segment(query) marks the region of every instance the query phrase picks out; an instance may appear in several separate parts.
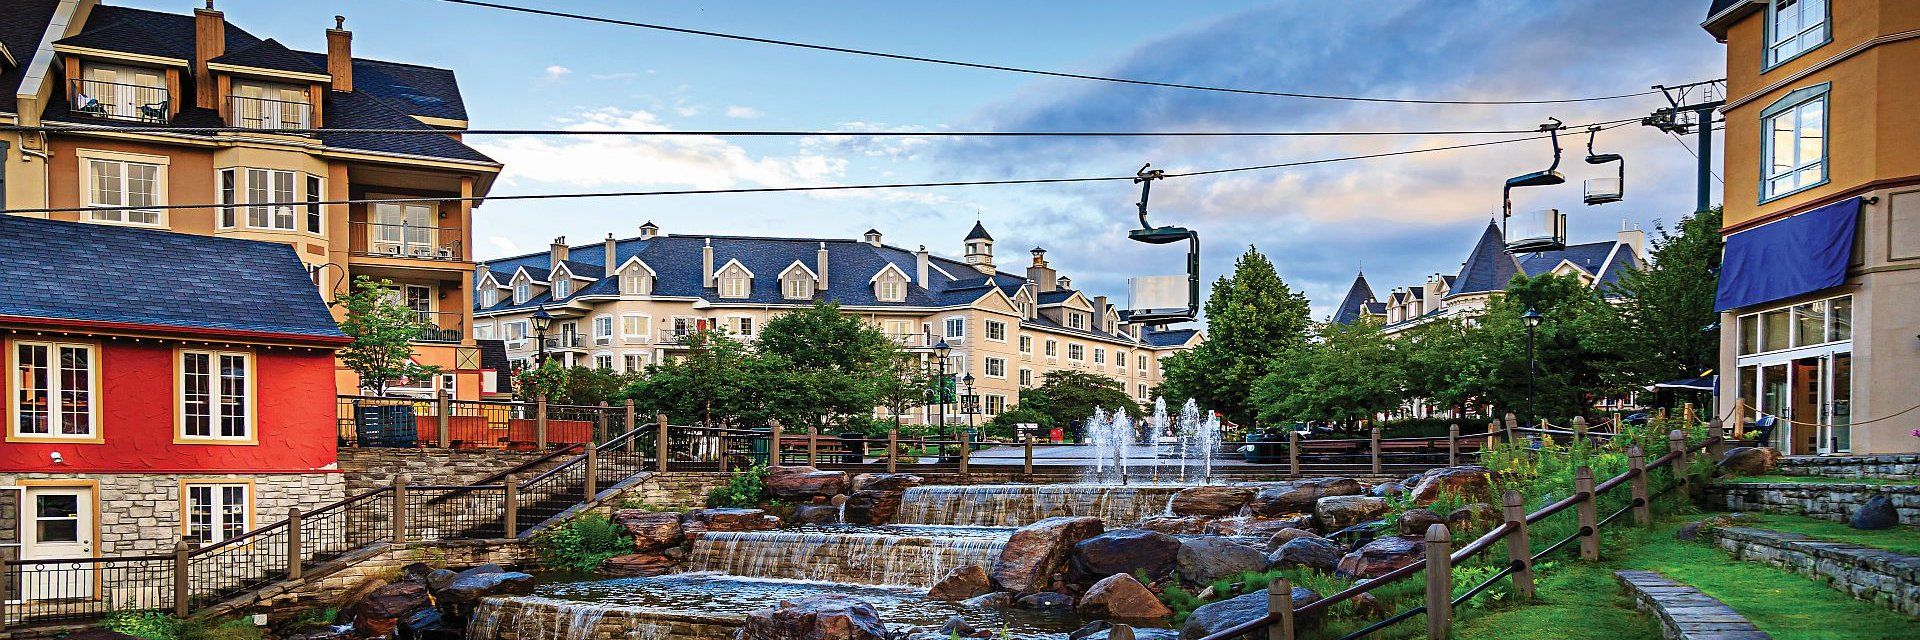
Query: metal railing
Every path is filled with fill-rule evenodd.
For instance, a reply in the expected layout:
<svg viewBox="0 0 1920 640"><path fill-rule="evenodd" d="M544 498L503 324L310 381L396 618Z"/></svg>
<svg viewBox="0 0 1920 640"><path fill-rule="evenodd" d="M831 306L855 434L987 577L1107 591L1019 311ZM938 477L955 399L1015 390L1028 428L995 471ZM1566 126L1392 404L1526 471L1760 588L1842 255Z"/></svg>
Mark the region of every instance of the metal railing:
<svg viewBox="0 0 1920 640"><path fill-rule="evenodd" d="M307 102L288 101L264 98L239 96L228 96L227 125L234 127L257 129L308 129L314 126L312 105Z"/></svg>
<svg viewBox="0 0 1920 640"><path fill-rule="evenodd" d="M575 333L571 334L562 334L555 336L549 336L544 339L548 350L563 349L578 349L585 348L586 344L586 337L582 334Z"/></svg>
<svg viewBox="0 0 1920 640"><path fill-rule="evenodd" d="M417 225L402 223L350 222L348 247L350 255L376 257L402 258L439 261L460 261L466 259L462 249L466 230L460 228Z"/></svg>
<svg viewBox="0 0 1920 640"><path fill-rule="evenodd" d="M70 79L69 83L70 113L106 118L162 124L170 119L170 91L165 87L80 79Z"/></svg>
<svg viewBox="0 0 1920 640"><path fill-rule="evenodd" d="M414 338L414 342L445 343L459 343L465 339L465 314L458 312L415 311L420 324L420 333Z"/></svg>

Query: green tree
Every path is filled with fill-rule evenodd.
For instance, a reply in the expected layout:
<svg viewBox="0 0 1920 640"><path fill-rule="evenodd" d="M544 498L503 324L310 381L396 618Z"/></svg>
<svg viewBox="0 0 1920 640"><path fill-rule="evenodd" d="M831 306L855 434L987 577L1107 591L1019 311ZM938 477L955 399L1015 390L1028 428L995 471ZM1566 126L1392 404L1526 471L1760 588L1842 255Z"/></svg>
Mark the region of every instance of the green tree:
<svg viewBox="0 0 1920 640"><path fill-rule="evenodd" d="M1281 355L1272 365L1272 370L1254 385L1253 399L1259 408L1259 420L1269 424L1297 420L1328 421L1351 427L1354 423L1400 406L1406 396L1404 357L1396 351L1396 343L1382 333L1380 323L1365 320L1351 324L1324 323L1317 328L1315 341Z"/></svg>
<svg viewBox="0 0 1920 640"><path fill-rule="evenodd" d="M1191 398L1238 424L1251 426L1259 410L1251 395L1255 383L1268 372L1271 363L1285 354L1304 345L1312 325L1308 299L1290 288L1279 276L1271 261L1252 246L1236 262L1234 272L1217 280L1206 303L1207 340L1197 348L1168 359L1162 384L1163 395L1171 400Z"/></svg>
<svg viewBox="0 0 1920 640"><path fill-rule="evenodd" d="M1496 356L1481 347L1478 330L1468 323L1456 318L1449 318L1418 326L1400 335L1396 346L1402 357L1408 397L1424 399L1437 405L1451 408L1463 415L1486 394L1491 385Z"/></svg>
<svg viewBox="0 0 1920 640"><path fill-rule="evenodd" d="M564 367L556 360L549 360L544 366L523 370L515 375L515 388L522 398L531 399L544 395L551 404L592 405L602 402L617 403L625 398L625 389L631 381L639 377L638 373L621 374L605 369L578 366Z"/></svg>
<svg viewBox="0 0 1920 640"><path fill-rule="evenodd" d="M869 415L881 399L880 393L886 381L900 375L895 362L900 356L899 346L880 331L854 316L843 314L836 303L820 303L784 314L767 321L756 342L756 358L760 360L760 382L768 411L796 426L826 427L844 423L851 417Z"/></svg>
<svg viewBox="0 0 1920 640"><path fill-rule="evenodd" d="M764 423L765 412L754 406L752 401L755 372L746 346L723 331L707 330L690 334L685 344L690 348L683 357L666 359L648 367L647 375L628 382L622 394L634 399L638 408L646 413L664 413L677 423L696 423L723 426Z"/></svg>
<svg viewBox="0 0 1920 640"><path fill-rule="evenodd" d="M393 293L395 284L388 280L375 280L366 276L357 276L350 291L337 299L346 309L346 318L341 324L341 330L353 340L337 354L342 363L357 374L362 388L377 395L383 394L388 386L397 381L423 379L439 373L440 367L414 362L411 341L419 337L426 328L416 311L398 302Z"/></svg>
<svg viewBox="0 0 1920 640"><path fill-rule="evenodd" d="M1621 385L1644 386L1672 379L1696 376L1717 366L1720 333L1714 308L1722 246L1720 207L1682 218L1673 233L1656 223L1649 264L1645 269L1627 271L1610 290L1622 297L1609 336L1623 356Z"/></svg>
<svg viewBox="0 0 1920 640"><path fill-rule="evenodd" d="M1121 383L1100 375L1070 370L1057 370L1045 374L1041 386L1021 390L1019 407L1047 416L1052 426L1062 427L1071 438L1078 439L1086 421L1098 409L1124 412L1136 418L1143 415L1138 405L1125 391Z"/></svg>
<svg viewBox="0 0 1920 640"><path fill-rule="evenodd" d="M1531 420L1545 418L1558 422L1586 412L1598 398L1618 394L1615 371L1620 360L1603 330L1611 321L1613 311L1600 292L1571 275L1544 274L1536 277L1514 276L1505 293L1492 303L1473 335L1473 348L1492 358L1491 376L1484 396L1501 412L1510 411ZM1533 308L1543 317L1534 332L1534 372L1529 376L1527 352L1527 329L1521 315Z"/></svg>
<svg viewBox="0 0 1920 640"><path fill-rule="evenodd" d="M1035 424L1043 432L1055 426L1052 417L1039 411L1022 406L1009 409L999 414L985 424L984 434L989 437L1000 438L1015 438L1017 424Z"/></svg>
<svg viewBox="0 0 1920 640"><path fill-rule="evenodd" d="M892 416L890 423L897 428L901 423L901 417L914 408L926 404L927 399L934 396L933 376L922 362L911 354L902 351L887 360L877 376L875 390L876 404L887 409Z"/></svg>

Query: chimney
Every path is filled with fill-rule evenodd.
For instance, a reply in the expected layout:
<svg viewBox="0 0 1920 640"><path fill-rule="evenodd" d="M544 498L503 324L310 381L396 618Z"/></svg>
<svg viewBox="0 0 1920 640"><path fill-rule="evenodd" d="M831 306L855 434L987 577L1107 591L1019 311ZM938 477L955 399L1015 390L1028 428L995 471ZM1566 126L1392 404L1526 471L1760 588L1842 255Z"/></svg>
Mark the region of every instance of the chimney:
<svg viewBox="0 0 1920 640"><path fill-rule="evenodd" d="M918 249L915 253L916 261L916 283L923 288L930 288L929 271L929 255L925 245L920 245Z"/></svg>
<svg viewBox="0 0 1920 640"><path fill-rule="evenodd" d="M1045 258L1045 249L1038 247L1031 249L1032 263L1027 270L1027 278L1034 284L1036 293L1053 291L1056 284L1054 272L1049 266Z"/></svg>
<svg viewBox="0 0 1920 640"><path fill-rule="evenodd" d="M195 32L195 45L193 65L193 79L195 90L195 105L209 109L219 109L218 86L208 66L208 61L225 54L225 25L223 13L214 9L212 0L208 0L205 8L194 10Z"/></svg>
<svg viewBox="0 0 1920 640"><path fill-rule="evenodd" d="M1622 229L1618 235L1618 241L1631 247L1640 265L1644 267L1649 263L1649 257L1645 251L1645 233L1640 229L1631 227L1624 219Z"/></svg>
<svg viewBox="0 0 1920 640"><path fill-rule="evenodd" d="M875 229L869 229L863 236L864 241L870 245L875 247L879 247L883 244L881 232Z"/></svg>
<svg viewBox="0 0 1920 640"><path fill-rule="evenodd" d="M616 262L616 241L614 235L610 232L607 236L604 242L604 275L607 277L615 277L619 265Z"/></svg>
<svg viewBox="0 0 1920 640"><path fill-rule="evenodd" d="M715 286L714 265L714 255L710 237L708 238L702 248L702 284L703 288L712 288Z"/></svg>
<svg viewBox="0 0 1920 640"><path fill-rule="evenodd" d="M1057 279L1057 289L1064 290L1070 290L1072 287L1072 283L1070 278L1066 276L1059 276Z"/></svg>
<svg viewBox="0 0 1920 640"><path fill-rule="evenodd" d="M569 249L567 245L565 236L559 236L554 239L550 245L550 256L549 269L555 268L568 259Z"/></svg>
<svg viewBox="0 0 1920 640"><path fill-rule="evenodd" d="M1038 284L1030 278L1023 283L1023 288L1027 291L1029 298L1036 301L1027 305L1025 318L1030 320L1035 319L1038 306L1037 301L1040 289Z"/></svg>
<svg viewBox="0 0 1920 640"><path fill-rule="evenodd" d="M490 267L485 263L481 263L476 266L476 271L474 279L476 286L490 274Z"/></svg>
<svg viewBox="0 0 1920 640"><path fill-rule="evenodd" d="M1093 297L1094 316L1096 319L1096 324L1103 324L1107 310L1108 298L1103 295Z"/></svg>
<svg viewBox="0 0 1920 640"><path fill-rule="evenodd" d="M817 252L817 261L818 289L823 290L827 290L829 286L828 259L829 253L825 242L820 242Z"/></svg>
<svg viewBox="0 0 1920 640"><path fill-rule="evenodd" d="M332 90L346 92L353 92L353 77L351 47L352 33L344 28L344 16L335 15L336 27L326 31L327 49L327 70L332 79Z"/></svg>

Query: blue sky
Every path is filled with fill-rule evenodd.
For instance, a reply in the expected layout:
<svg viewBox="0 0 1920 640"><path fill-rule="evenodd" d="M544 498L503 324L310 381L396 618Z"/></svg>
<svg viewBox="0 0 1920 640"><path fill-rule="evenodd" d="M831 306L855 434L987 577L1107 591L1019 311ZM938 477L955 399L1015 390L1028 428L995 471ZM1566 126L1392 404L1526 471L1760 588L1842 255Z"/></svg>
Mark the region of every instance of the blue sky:
<svg viewBox="0 0 1920 640"><path fill-rule="evenodd" d="M231 21L300 49L320 50L333 14L346 15L357 55L449 67L458 73L474 127L652 127L673 129L1112 130L1521 129L1553 116L1570 123L1641 116L1663 103L1658 97L1573 105L1481 106L1371 105L1135 87L873 59L522 15L424 0L336 1L219 0ZM1723 76L1724 49L1698 28L1706 0L1283 2L656 3L519 0L528 5L687 27L963 60L1200 84L1398 97L1490 99L1611 94ZM1288 170L1168 181L1153 191L1155 222L1195 227L1205 239L1204 276L1210 282L1250 243L1267 253L1324 317L1363 263L1378 292L1453 270L1498 205L1501 180L1546 166L1549 147L1538 142ZM475 137L471 143L509 164L494 194L763 186L1127 174L1148 161L1170 170L1250 165L1482 140L1446 137L1267 139L665 139ZM541 250L556 235L581 244L655 220L665 232L850 237L875 226L894 244L958 255L961 238L977 215L997 237L1002 268L1024 267L1027 248L1038 245L1081 287L1121 297L1126 277L1180 270L1180 252L1125 242L1138 189L1123 182L821 194L736 195L491 203L478 209L475 237L482 258ZM1570 138L1563 168L1574 184L1519 195L1515 208L1558 207L1571 215L1574 242L1608 239L1624 224L1670 223L1693 208L1693 159L1680 143L1650 128L1631 126L1601 134L1599 147L1629 156L1628 199L1605 207L1582 206L1577 182L1600 174L1579 161L1586 140ZM185 0L117 0L122 4L182 12L199 3Z"/></svg>

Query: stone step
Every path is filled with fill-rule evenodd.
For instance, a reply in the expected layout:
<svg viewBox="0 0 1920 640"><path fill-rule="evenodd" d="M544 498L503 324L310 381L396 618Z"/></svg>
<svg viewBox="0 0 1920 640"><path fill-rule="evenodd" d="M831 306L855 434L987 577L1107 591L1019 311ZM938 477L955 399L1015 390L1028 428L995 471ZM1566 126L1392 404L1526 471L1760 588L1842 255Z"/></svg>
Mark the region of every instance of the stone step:
<svg viewBox="0 0 1920 640"><path fill-rule="evenodd" d="M1820 581L1857 599L1887 607L1920 619L1920 557L1846 543L1821 540L1802 535L1749 527L1719 527L1707 531L1707 536L1738 559L1764 563Z"/></svg>
<svg viewBox="0 0 1920 640"><path fill-rule="evenodd" d="M1639 609L1656 615L1660 621L1664 638L1671 640L1759 640L1772 638L1732 608L1692 587L1676 581L1656 572L1623 570L1614 572Z"/></svg>

